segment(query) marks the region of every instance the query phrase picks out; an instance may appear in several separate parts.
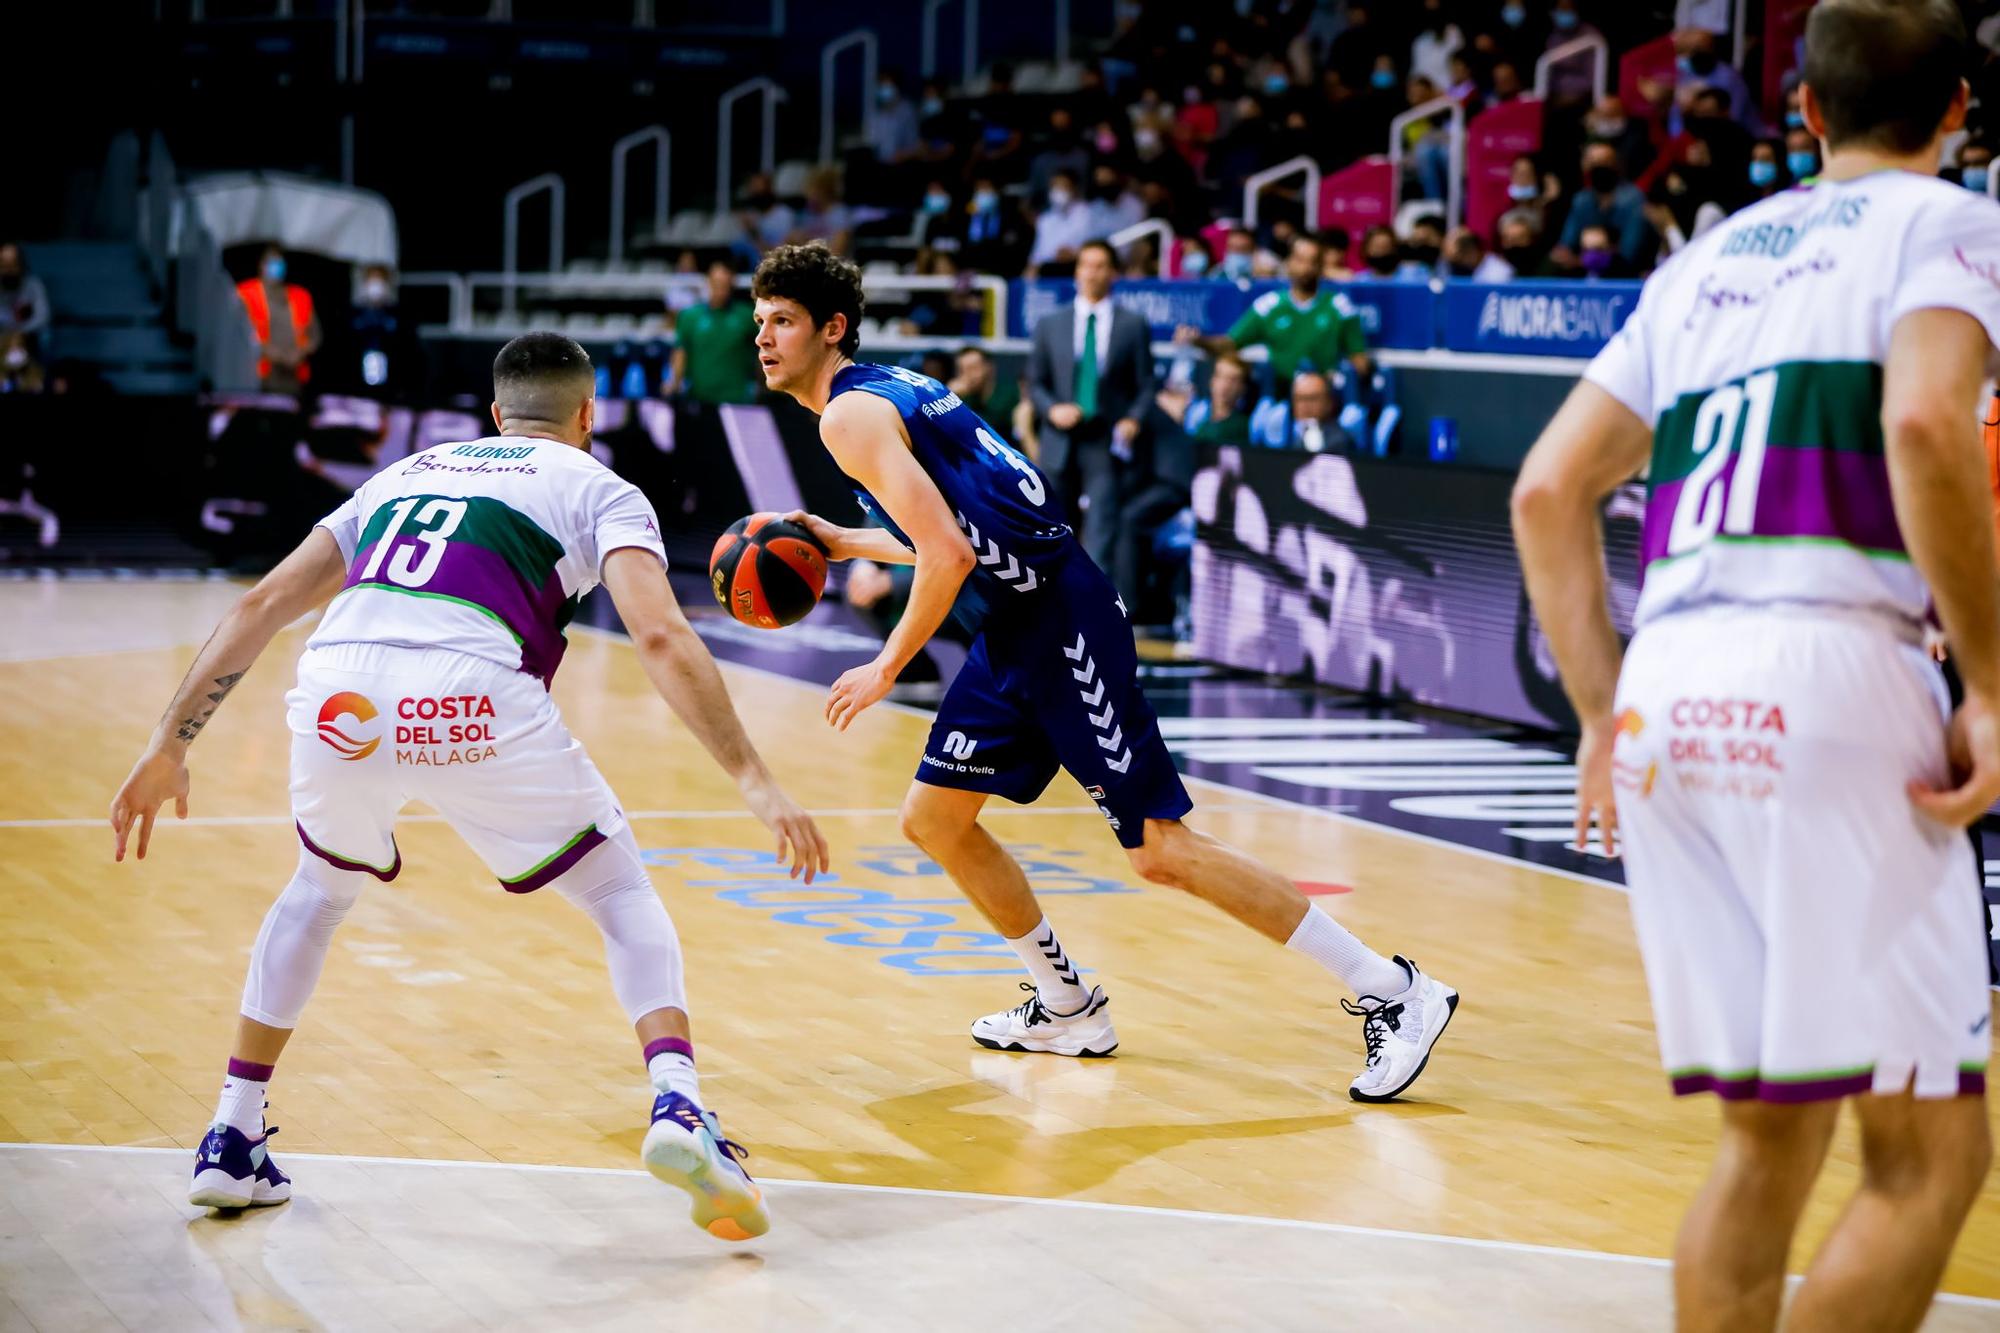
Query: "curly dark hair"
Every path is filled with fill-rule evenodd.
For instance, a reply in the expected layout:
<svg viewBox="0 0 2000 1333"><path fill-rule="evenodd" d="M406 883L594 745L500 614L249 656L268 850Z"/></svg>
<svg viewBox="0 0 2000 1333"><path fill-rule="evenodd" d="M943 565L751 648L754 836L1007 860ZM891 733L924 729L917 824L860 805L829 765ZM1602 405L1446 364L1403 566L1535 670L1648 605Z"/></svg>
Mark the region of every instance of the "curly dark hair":
<svg viewBox="0 0 2000 1333"><path fill-rule="evenodd" d="M764 257L753 277L752 290L755 298L792 300L805 308L816 327L824 327L837 314L846 318L846 332L838 345L840 351L851 357L858 351L860 318L865 307L861 273L855 264L834 254L824 243L816 241L803 244L777 246Z"/></svg>

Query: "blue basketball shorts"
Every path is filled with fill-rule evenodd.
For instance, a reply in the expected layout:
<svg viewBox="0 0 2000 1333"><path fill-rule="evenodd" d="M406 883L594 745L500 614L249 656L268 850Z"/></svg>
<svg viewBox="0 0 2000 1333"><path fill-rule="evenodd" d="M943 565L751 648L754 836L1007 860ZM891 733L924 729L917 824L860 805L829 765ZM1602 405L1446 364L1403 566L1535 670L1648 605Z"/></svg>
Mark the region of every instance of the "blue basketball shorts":
<svg viewBox="0 0 2000 1333"><path fill-rule="evenodd" d="M1193 806L1137 679L1137 657L1126 611L1109 579L1079 549L1046 581L1041 592L1004 600L994 608L940 706L915 778L930 785L989 793L1021 804L1037 800L1060 767L1069 771L1101 809L1123 847L1136 848L1143 843L1145 819L1180 819Z"/></svg>

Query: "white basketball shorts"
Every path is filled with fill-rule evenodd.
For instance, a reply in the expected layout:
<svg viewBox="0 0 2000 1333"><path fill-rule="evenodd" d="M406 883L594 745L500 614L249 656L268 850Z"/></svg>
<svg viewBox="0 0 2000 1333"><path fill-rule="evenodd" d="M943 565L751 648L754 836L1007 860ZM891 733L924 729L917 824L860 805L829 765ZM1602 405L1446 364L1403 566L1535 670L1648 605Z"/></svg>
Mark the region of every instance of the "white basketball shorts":
<svg viewBox="0 0 2000 1333"><path fill-rule="evenodd" d="M293 812L305 848L337 867L393 879L402 866L393 835L395 817L407 800L419 799L435 807L511 892L529 893L556 878L625 825L609 786L568 730L540 679L460 652L350 642L309 649L300 659L298 685L287 695Z"/></svg>
<svg viewBox="0 0 2000 1333"><path fill-rule="evenodd" d="M1869 1092L1936 1098L1982 1092L1991 1035L1980 872L1964 834L1920 815L1906 794L1907 783L1944 781L1947 704L1941 675L1920 651L1875 624L1758 610L1691 612L1647 625L1630 645L1618 689L1614 781L1632 904L1664 1062L1677 1094L1712 1091L1727 1099L1802 1102Z"/></svg>

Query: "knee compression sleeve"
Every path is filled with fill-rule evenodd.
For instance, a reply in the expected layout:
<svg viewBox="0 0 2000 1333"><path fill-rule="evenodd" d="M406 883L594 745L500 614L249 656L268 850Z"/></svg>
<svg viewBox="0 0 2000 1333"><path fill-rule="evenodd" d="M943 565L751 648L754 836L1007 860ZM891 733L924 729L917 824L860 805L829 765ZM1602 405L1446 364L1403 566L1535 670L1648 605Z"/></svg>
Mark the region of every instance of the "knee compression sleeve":
<svg viewBox="0 0 2000 1333"><path fill-rule="evenodd" d="M363 873L336 869L302 849L297 872L268 911L255 944L242 998L242 1014L258 1022L288 1030L295 1026L318 981L333 934L371 877Z"/></svg>
<svg viewBox="0 0 2000 1333"><path fill-rule="evenodd" d="M552 884L559 893L590 916L602 934L614 991L631 1022L658 1008L687 1009L681 949L674 927L648 876L628 828L597 848Z"/></svg>

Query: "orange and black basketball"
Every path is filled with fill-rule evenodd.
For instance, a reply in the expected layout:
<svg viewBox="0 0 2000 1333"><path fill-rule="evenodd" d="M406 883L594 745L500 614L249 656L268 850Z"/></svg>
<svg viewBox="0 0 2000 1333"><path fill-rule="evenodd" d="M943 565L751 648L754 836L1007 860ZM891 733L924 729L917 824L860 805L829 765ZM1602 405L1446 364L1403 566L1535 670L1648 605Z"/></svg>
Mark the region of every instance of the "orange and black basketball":
<svg viewBox="0 0 2000 1333"><path fill-rule="evenodd" d="M711 587L718 602L736 620L758 628L775 629L793 624L813 610L823 592L827 575L827 549L804 527L767 512L754 514L737 521L718 540L711 558Z"/></svg>

